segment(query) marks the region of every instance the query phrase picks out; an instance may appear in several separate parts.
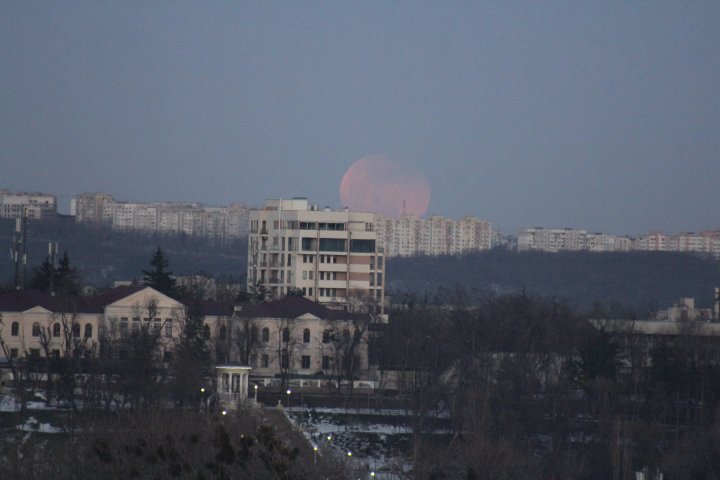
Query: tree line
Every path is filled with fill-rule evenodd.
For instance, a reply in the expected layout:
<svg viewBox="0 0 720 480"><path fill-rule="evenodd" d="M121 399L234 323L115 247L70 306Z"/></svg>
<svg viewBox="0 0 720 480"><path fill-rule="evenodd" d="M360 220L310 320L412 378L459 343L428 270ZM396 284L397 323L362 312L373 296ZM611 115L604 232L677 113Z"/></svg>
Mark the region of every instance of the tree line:
<svg viewBox="0 0 720 480"><path fill-rule="evenodd" d="M561 479L634 479L635 472L647 467L651 472L661 471L670 479L714 478L720 467L720 338L698 337L690 324L681 335L665 338L647 336L635 331L614 329L607 325L589 323L588 317L561 301L522 294L487 295L470 305L465 291L457 290L438 303L412 294L396 297L398 308L390 314L391 320L371 344L372 360L384 371L396 374L411 411L413 478L512 479L556 478ZM436 418L449 419L450 427L438 434ZM608 312L595 312L603 319Z"/></svg>

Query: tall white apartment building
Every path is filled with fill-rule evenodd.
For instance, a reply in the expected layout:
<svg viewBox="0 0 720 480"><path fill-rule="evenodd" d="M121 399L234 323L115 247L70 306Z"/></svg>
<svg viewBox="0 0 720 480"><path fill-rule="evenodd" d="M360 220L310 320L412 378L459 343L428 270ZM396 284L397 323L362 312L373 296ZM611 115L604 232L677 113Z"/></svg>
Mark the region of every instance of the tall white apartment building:
<svg viewBox="0 0 720 480"><path fill-rule="evenodd" d="M375 224L379 242L384 247L387 256L435 255L456 254L490 249L493 244L494 233L490 223L469 216L459 220L455 220L439 216L432 216L427 219L422 219L412 215L404 215L399 218L390 218L376 213Z"/></svg>
<svg viewBox="0 0 720 480"><path fill-rule="evenodd" d="M27 218L36 219L51 217L57 215L57 204L55 196L38 193L32 193L22 192L14 193L0 188L0 218L18 218L22 217L24 211Z"/></svg>
<svg viewBox="0 0 720 480"><path fill-rule="evenodd" d="M75 214L76 222L104 224L118 230L131 231L169 233L205 237L220 241L226 241L244 237L247 233L249 209L242 204L232 204L226 207L206 207L196 203L132 203L115 201L111 196L100 193L84 193L73 198L71 202L71 214Z"/></svg>
<svg viewBox="0 0 720 480"><path fill-rule="evenodd" d="M292 289L300 289L305 297L328 305L347 306L358 300L367 301L381 307L384 300L385 268L384 253L378 245L373 213L352 212L346 209L335 211L328 208L321 210L309 204L307 198L294 198L290 200L268 200L261 209L250 211L248 247L248 265L247 278L249 286L265 285L275 298L282 298Z"/></svg>
<svg viewBox="0 0 720 480"><path fill-rule="evenodd" d="M632 242L631 238L599 233L588 233L587 231L567 228L561 229L550 229L537 227L522 230L518 233L517 246L518 251L538 250L547 252L570 251L610 252L631 250Z"/></svg>

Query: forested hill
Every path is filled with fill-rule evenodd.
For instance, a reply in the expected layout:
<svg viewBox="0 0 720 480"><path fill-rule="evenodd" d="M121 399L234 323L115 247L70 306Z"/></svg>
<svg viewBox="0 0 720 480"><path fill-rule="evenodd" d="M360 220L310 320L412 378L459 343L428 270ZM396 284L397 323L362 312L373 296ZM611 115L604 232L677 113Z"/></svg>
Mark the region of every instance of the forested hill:
<svg viewBox="0 0 720 480"><path fill-rule="evenodd" d="M520 292L559 297L578 307L590 308L596 301L605 306L618 305L631 306L640 311L669 307L681 297L694 297L698 307L710 307L713 301L714 287L720 286L720 262L687 254L663 252L602 253L574 252L553 253L539 252L513 252L502 249L459 256L421 256L387 259L387 287L389 291L433 292L439 289L453 289L459 285L472 294Z"/></svg>
<svg viewBox="0 0 720 480"><path fill-rule="evenodd" d="M142 279L142 269L147 269L154 250L159 246L166 252L170 270L179 275L199 273L206 273L214 276L231 275L238 278L246 273L247 244L244 240L228 245L213 245L208 240L179 235L145 235L113 231L105 227L95 227L75 223L73 217L61 217L56 219L39 221L29 221L28 236L28 260L29 270L42 262L47 254L48 241L58 241L59 253L68 252L70 263L77 268L83 283L103 287L110 285L115 280L125 280ZM6 286L12 279L13 267L8 254L11 247L15 221L0 219L0 282Z"/></svg>
<svg viewBox="0 0 720 480"><path fill-rule="evenodd" d="M695 297L697 306L708 307L712 304L714 287L720 286L720 262L687 254L655 252L611 253L566 252L562 253L528 252L521 253L501 249L461 256L422 256L387 259L387 293L412 291L420 293L454 290L459 285L471 294L523 292L562 298L579 307L587 308L598 302L605 306L617 305L630 306L639 312L670 306L681 297ZM176 274L205 273L215 276L228 275L239 277L246 272L247 243L243 241L228 245L214 245L206 240L179 235L169 236L147 236L76 224L71 217L60 217L54 221L29 221L29 269L43 261L47 252L47 241L58 241L60 253L67 250L72 265L77 266L84 283L103 287L115 280L130 280L141 277L158 245L166 251L171 270ZM12 244L14 221L0 220L0 282L5 285L11 280L13 269L8 253Z"/></svg>

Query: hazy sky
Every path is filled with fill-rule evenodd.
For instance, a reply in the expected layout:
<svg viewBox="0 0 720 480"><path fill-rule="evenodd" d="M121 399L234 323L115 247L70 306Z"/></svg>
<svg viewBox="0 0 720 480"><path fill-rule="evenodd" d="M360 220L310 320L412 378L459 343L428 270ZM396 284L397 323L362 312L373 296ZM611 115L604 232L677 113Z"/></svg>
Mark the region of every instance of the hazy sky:
<svg viewBox="0 0 720 480"><path fill-rule="evenodd" d="M720 228L720 2L417 2L294 2L158 2L33 2L0 0L0 188L58 193L63 201L82 191L102 191L128 201L185 200L221 205L236 201L259 204L268 197L306 196L321 205L340 206L339 183L351 162L371 154L387 154L426 174L432 189L429 213L457 217L470 214L490 221L508 233L527 226L573 227L612 233L641 233L655 228L673 231Z"/></svg>

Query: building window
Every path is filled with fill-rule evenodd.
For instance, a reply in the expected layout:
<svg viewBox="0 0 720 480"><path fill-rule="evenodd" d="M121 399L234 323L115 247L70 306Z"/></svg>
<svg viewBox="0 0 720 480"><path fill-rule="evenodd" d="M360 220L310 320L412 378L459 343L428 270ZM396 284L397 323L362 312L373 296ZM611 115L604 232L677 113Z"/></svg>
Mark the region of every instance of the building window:
<svg viewBox="0 0 720 480"><path fill-rule="evenodd" d="M79 338L80 336L80 324L78 323L74 323L72 326L72 336L75 338Z"/></svg>
<svg viewBox="0 0 720 480"><path fill-rule="evenodd" d="M10 350L10 354L11 358L18 358L18 350L17 348L13 348L11 349Z"/></svg>
<svg viewBox="0 0 720 480"><path fill-rule="evenodd" d="M330 357L328 356L323 356L322 359L322 369L327 370L331 369L330 368Z"/></svg>
<svg viewBox="0 0 720 480"><path fill-rule="evenodd" d="M268 368L269 364L269 355L267 354L263 354L261 357L261 367L264 368Z"/></svg>
<svg viewBox="0 0 720 480"><path fill-rule="evenodd" d="M227 329L224 325L220 327L219 332L219 338L224 341L227 340Z"/></svg>
<svg viewBox="0 0 720 480"><path fill-rule="evenodd" d="M39 337L40 335L40 326L38 322L34 322L32 326L32 336L35 337Z"/></svg>
<svg viewBox="0 0 720 480"><path fill-rule="evenodd" d="M303 355L301 359L303 369L309 369L310 367L310 356L306 355Z"/></svg>
<svg viewBox="0 0 720 480"><path fill-rule="evenodd" d="M57 322L53 324L53 336L56 337L60 337L61 333L61 327L59 323Z"/></svg>
<svg viewBox="0 0 720 480"><path fill-rule="evenodd" d="M290 334L289 327L288 329L287 327L283 329L282 334L282 340L284 343L288 343L290 340Z"/></svg>
<svg viewBox="0 0 720 480"><path fill-rule="evenodd" d="M252 354L251 356L250 354L249 362L251 367L256 368L257 366L257 361L258 359L256 354Z"/></svg>
<svg viewBox="0 0 720 480"><path fill-rule="evenodd" d="M306 328L306 329L303 330L303 343L310 343L310 330Z"/></svg>
<svg viewBox="0 0 720 480"><path fill-rule="evenodd" d="M19 323L17 322L13 322L11 326L11 336L18 336L19 334Z"/></svg>
<svg viewBox="0 0 720 480"><path fill-rule="evenodd" d="M323 331L322 342L326 344L330 342L330 330L327 329Z"/></svg>
<svg viewBox="0 0 720 480"><path fill-rule="evenodd" d="M173 323L171 319L167 318L166 318L164 327L165 329L165 336L169 338L170 337L172 337L173 333Z"/></svg>
<svg viewBox="0 0 720 480"><path fill-rule="evenodd" d="M31 358L39 358L40 356L40 350L38 349L30 349L29 353Z"/></svg>
<svg viewBox="0 0 720 480"><path fill-rule="evenodd" d="M57 349L53 349L51 353L52 358L56 360L60 358L60 351Z"/></svg>
<svg viewBox="0 0 720 480"><path fill-rule="evenodd" d="M92 325L89 323L88 322L85 326L84 332L84 336L87 340L88 339L92 338Z"/></svg>
<svg viewBox="0 0 720 480"><path fill-rule="evenodd" d="M262 331L262 342L266 342L265 343L269 342L269 330L266 326Z"/></svg>
<svg viewBox="0 0 720 480"><path fill-rule="evenodd" d="M125 319L121 319L120 326L120 337L123 338L127 338L128 334L128 323L127 318L123 318Z"/></svg>

